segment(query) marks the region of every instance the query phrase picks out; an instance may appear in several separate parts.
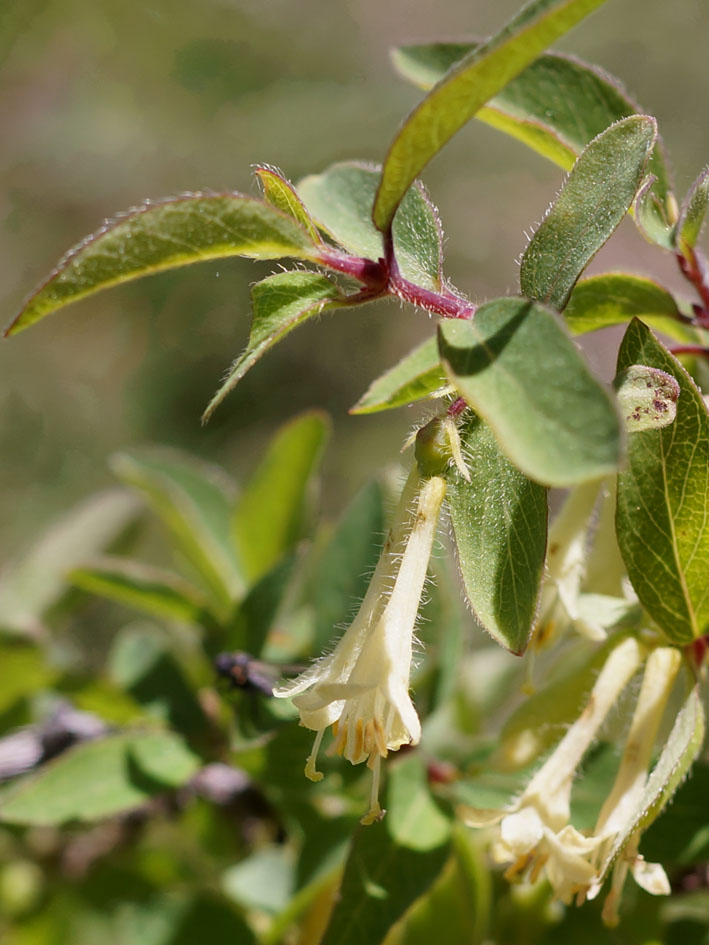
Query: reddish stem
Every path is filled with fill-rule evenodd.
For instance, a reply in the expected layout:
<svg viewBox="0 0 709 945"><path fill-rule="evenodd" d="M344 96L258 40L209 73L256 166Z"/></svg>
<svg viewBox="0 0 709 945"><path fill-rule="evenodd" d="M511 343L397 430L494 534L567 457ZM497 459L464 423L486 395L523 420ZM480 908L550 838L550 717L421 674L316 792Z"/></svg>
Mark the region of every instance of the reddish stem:
<svg viewBox="0 0 709 945"><path fill-rule="evenodd" d="M709 357L709 348L701 345L681 345L668 348L673 355L695 355Z"/></svg>

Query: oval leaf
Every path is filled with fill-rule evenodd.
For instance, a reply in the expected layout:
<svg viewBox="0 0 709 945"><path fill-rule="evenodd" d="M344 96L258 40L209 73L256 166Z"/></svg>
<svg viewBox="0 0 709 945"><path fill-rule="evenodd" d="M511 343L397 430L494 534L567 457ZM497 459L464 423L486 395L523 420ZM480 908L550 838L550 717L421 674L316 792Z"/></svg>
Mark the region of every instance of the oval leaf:
<svg viewBox="0 0 709 945"><path fill-rule="evenodd" d="M448 381L440 362L437 340L434 336L416 347L397 364L374 381L349 413L356 414L372 413L409 404L433 395L447 385Z"/></svg>
<svg viewBox="0 0 709 945"><path fill-rule="evenodd" d="M287 256L310 260L317 260L317 248L310 234L289 215L263 201L236 193L224 194L195 194L146 204L106 223L100 230L77 245L61 260L46 282L32 295L6 332L8 336L19 332L57 309L103 289L157 272L204 260L240 255L260 259L272 259Z"/></svg>
<svg viewBox="0 0 709 945"><path fill-rule="evenodd" d="M276 169L265 165L264 165L256 166L255 173L263 189L264 197L268 203L292 217L297 222L308 232L314 242L320 242L320 236L315 225L292 184Z"/></svg>
<svg viewBox="0 0 709 945"><path fill-rule="evenodd" d="M555 41L601 4L605 0L532 0L495 36L468 55L435 87L409 116L394 140L386 157L373 209L374 224L382 231L389 230L397 210L408 189L424 167L479 109Z"/></svg>
<svg viewBox="0 0 709 945"><path fill-rule="evenodd" d="M250 336L247 347L230 369L223 383L208 405L201 420L205 423L216 408L257 361L272 347L296 327L308 319L319 314L327 307L333 307L344 302L344 296L336 285L319 273L302 271L276 273L253 286L251 292L253 313Z"/></svg>
<svg viewBox="0 0 709 945"><path fill-rule="evenodd" d="M463 455L471 477L467 482L453 467L448 476L447 499L458 561L467 597L475 617L498 643L515 653L523 653L531 633L538 599L546 548L547 526L546 490L528 479L501 453L491 429L477 417L472 416L460 430Z"/></svg>
<svg viewBox="0 0 709 945"><path fill-rule="evenodd" d="M709 630L709 424L709 415L701 394L683 367L654 337L647 327L637 320L629 326L619 352L618 371L639 363L664 371L678 382L680 391L675 422L664 429L634 433L629 436L627 468L619 474L616 525L619 545L633 586L642 604L672 642L685 645Z"/></svg>
<svg viewBox="0 0 709 945"><path fill-rule="evenodd" d="M575 283L592 258L614 231L630 207L640 185L646 165L655 142L656 126L654 119L644 116L632 116L616 123L592 141L577 160L559 195L535 233L522 259L520 277L521 292L532 300L545 302L560 310L564 308Z"/></svg>
<svg viewBox="0 0 709 945"><path fill-rule="evenodd" d="M706 168L699 176L690 189L682 205L677 225L675 238L677 247L683 255L691 257L701 232L709 202L709 168Z"/></svg>
<svg viewBox="0 0 709 945"><path fill-rule="evenodd" d="M621 445L620 421L608 392L592 376L579 352L554 314L540 305L522 299L504 298L482 305L472 321L448 320L439 324L439 348L450 380L475 411L490 425L503 452L529 477L545 485L566 486L605 475L617 468Z"/></svg>
<svg viewBox="0 0 709 945"><path fill-rule="evenodd" d="M329 236L350 252L375 261L384 256L383 238L371 222L371 209L380 175L379 166L352 162L343 162L332 166L322 174L307 177L298 185L298 190L309 211ZM431 202L422 184L418 182L406 194L393 229L394 250L401 274L405 279L433 291L441 290L442 232L437 210Z"/></svg>

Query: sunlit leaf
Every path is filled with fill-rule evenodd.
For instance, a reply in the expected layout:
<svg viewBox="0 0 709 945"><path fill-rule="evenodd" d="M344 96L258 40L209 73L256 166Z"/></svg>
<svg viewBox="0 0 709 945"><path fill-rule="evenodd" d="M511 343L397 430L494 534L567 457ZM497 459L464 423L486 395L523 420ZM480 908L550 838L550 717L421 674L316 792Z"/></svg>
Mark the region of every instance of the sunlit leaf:
<svg viewBox="0 0 709 945"><path fill-rule="evenodd" d="M623 273L611 273L583 279L575 285L563 314L566 325L575 334L581 334L628 321L637 316L664 333L683 341L695 340L695 333L680 321L680 313L674 298L667 290L649 278Z"/></svg>
<svg viewBox="0 0 709 945"><path fill-rule="evenodd" d="M644 116L633 116L617 122L592 141L579 157L556 200L550 208L526 249L521 263L520 282L522 293L530 299L547 303L560 311L564 308L575 283L589 262L617 227L630 207L640 184L655 141L656 125L654 119Z"/></svg>
<svg viewBox="0 0 709 945"><path fill-rule="evenodd" d="M257 361L274 345L300 324L329 307L334 307L344 302L344 295L334 283L319 273L304 271L290 271L277 273L255 284L251 290L253 312L250 336L247 347L231 367L225 379L207 407L202 418L205 422L215 409Z"/></svg>
<svg viewBox="0 0 709 945"><path fill-rule="evenodd" d="M690 189L681 207L675 233L675 239L677 247L684 255L690 256L699 238L709 203L709 168L705 168Z"/></svg>
<svg viewBox="0 0 709 945"><path fill-rule="evenodd" d="M532 0L495 36L469 54L436 86L407 118L394 140L386 157L373 211L374 222L381 231L388 230L404 195L426 164L469 119L550 45L601 4L605 0Z"/></svg>
<svg viewBox="0 0 709 945"><path fill-rule="evenodd" d="M229 523L232 507L234 487L221 470L180 451L161 448L147 448L119 453L112 458L111 466L120 479L140 491L170 530L181 550L214 595L216 603L227 609L244 591L244 580L231 538Z"/></svg>
<svg viewBox="0 0 709 945"><path fill-rule="evenodd" d="M379 166L350 162L344 162L332 166L322 174L306 177L298 186L298 191L315 220L337 243L350 252L375 261L384 256L383 238L371 222L371 209L380 175ZM441 289L442 233L438 214L421 183L417 182L406 194L393 228L394 251L402 276L415 284L434 291Z"/></svg>
<svg viewBox="0 0 709 945"><path fill-rule="evenodd" d="M684 644L705 634L709 626L709 420L706 406L693 381L681 365L654 337L648 328L635 320L628 328L619 352L618 369L623 371L633 364L642 364L662 370L676 379L680 388L675 422L663 429L632 433L629 437L627 467L619 473L616 523L618 540L630 579L643 605L673 643Z"/></svg>
<svg viewBox="0 0 709 945"><path fill-rule="evenodd" d="M268 451L239 498L233 514L233 534L241 561L250 581L256 580L272 568L283 555L289 551L300 537L307 514L307 507L313 482L329 432L330 425L326 413L312 411L303 414L281 428L269 446Z"/></svg>
<svg viewBox="0 0 709 945"><path fill-rule="evenodd" d="M204 260L240 255L260 259L271 259L289 256L309 260L317 259L317 248L310 234L289 215L261 200L235 193L225 194L194 194L144 205L108 222L98 231L73 248L59 263L48 279L30 298L7 330L6 335L15 334L59 308L103 289L157 272Z"/></svg>
<svg viewBox="0 0 709 945"><path fill-rule="evenodd" d="M318 230L292 184L276 169L265 165L264 165L260 165L255 168L255 172L263 189L265 199L273 206L286 213L299 223L310 235L314 242L320 242Z"/></svg>
<svg viewBox="0 0 709 945"><path fill-rule="evenodd" d="M50 826L76 821L87 822L99 820L139 806L166 787L176 787L188 780L199 768L199 759L191 753L177 735L167 732L132 732L80 744L35 774L22 781L0 805L0 820L10 823ZM141 759L149 758L149 771L142 767ZM171 763L169 772L164 764L168 759ZM153 771L160 775L159 779L153 776Z"/></svg>
<svg viewBox="0 0 709 945"><path fill-rule="evenodd" d="M472 321L444 320L439 324L439 347L449 378L464 398L491 427L502 451L530 478L547 485L565 486L606 475L617 467L621 446L619 417L608 393L591 375L580 354L554 314L542 306L516 298L501 298L480 307Z"/></svg>
<svg viewBox="0 0 709 945"><path fill-rule="evenodd" d="M423 851L437 848L448 840L451 834L451 823L436 804L431 795L427 780L426 768L422 758L416 754L399 760L391 766L389 773L387 801L389 810L387 826L394 843L412 850Z"/></svg>
<svg viewBox="0 0 709 945"><path fill-rule="evenodd" d="M350 412L354 414L372 413L409 404L432 395L447 385L447 378L441 365L436 338L434 337L426 340L411 351L397 364L374 381Z"/></svg>
<svg viewBox="0 0 709 945"><path fill-rule="evenodd" d="M537 604L546 548L547 526L546 490L528 479L501 453L490 427L473 415L460 430L464 458L470 474L470 481L466 481L453 466L448 476L447 499L458 561L467 598L475 617L497 642L516 653L524 651L532 629Z"/></svg>

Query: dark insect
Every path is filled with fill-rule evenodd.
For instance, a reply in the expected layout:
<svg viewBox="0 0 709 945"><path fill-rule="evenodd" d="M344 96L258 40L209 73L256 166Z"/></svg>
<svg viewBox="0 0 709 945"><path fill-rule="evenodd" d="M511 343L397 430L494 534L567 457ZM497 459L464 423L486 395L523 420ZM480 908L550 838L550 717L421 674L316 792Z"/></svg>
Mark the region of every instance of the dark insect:
<svg viewBox="0 0 709 945"><path fill-rule="evenodd" d="M293 675L302 671L303 667L290 664L279 664L262 661L245 652L237 651L231 653L227 652L218 654L214 661L214 668L218 675L229 682L230 687L247 691L258 692L269 697L273 695L273 690L276 683L283 675Z"/></svg>

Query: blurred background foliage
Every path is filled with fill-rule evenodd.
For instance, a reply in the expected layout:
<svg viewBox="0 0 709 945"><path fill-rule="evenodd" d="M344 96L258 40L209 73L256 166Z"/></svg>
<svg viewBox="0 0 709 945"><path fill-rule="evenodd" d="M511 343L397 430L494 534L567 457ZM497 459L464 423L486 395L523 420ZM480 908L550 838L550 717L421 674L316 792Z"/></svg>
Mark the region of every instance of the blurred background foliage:
<svg viewBox="0 0 709 945"><path fill-rule="evenodd" d="M277 165L293 180L347 157L378 161L418 93L392 73L387 50L399 42L484 35L518 9L518 0L387 1L233 0L110 3L106 0L5 0L0 7L0 107L3 118L0 205L0 299L6 322L65 250L117 212L151 198L200 189L256 191L249 166L256 161ZM220 377L247 340L250 283L268 274L269 265L229 259L161 275L91 298L0 347L0 490L0 564L30 546L54 518L97 490L115 485L108 457L152 442L187 449L242 482L248 479L277 427L301 410L324 405L333 417L332 443L323 458L321 516L331 524L357 494L356 518L381 529L381 506L359 491L380 467L391 463L417 414L407 410L366 417L346 415L371 380L432 328L424 315L389 303L372 305L349 320L338 315L295 332L244 380L204 429L198 419ZM244 916L277 916L296 887L310 889L311 904L331 891L316 868L337 859L359 809L346 808L337 789L360 775L331 764L328 785L312 797L305 781L284 806L284 788L298 778L310 736L291 729L270 748L240 760L251 778L268 771L272 789L267 798L232 786L236 800L213 804L195 787L189 800L156 792L165 771L141 772L149 817L126 817L58 838L51 827L5 829L0 838L0 892L12 945L108 941L181 945L208 931L213 942L252 942ZM209 640L203 652L184 628L167 641L152 624L127 623L126 610L84 597L81 609L54 598L59 672L29 661L17 675L36 688L54 687L117 726L146 715L166 720L184 734L203 761L220 758L231 713L199 698L213 690ZM562 181L560 172L516 142L473 122L434 162L425 179L447 230L447 274L476 301L517 289L516 257ZM616 74L658 120L684 192L709 157L709 132L701 106L709 91L705 54L709 9L699 0L649 5L643 0L615 0L559 45ZM563 924L517 890L496 892L497 941L610 941L591 909ZM313 569L301 568L286 608L292 624L320 646L328 634L330 613L362 588L346 587L304 614L301 603L332 533L329 525L315 540ZM480 713L500 717L496 683L519 671L512 658L498 653L469 668L468 676L490 683L477 694L459 690L454 704L461 733L478 734ZM676 283L676 275L624 224L597 261L600 269L627 268ZM491 894L474 852L459 839L439 901L461 891L484 910ZM625 941L648 941L661 907L677 941L707 913L701 890L695 903L644 906ZM455 651L432 649L416 686L421 713L453 690L443 668L455 665ZM120 498L107 534L80 533L80 542L116 552L135 545L134 507ZM14 672L8 649L0 722L4 732L43 714L7 686ZM300 819L304 836L328 836L327 850L302 842L298 876L275 844L285 823ZM152 564L169 565L174 557L153 525L140 531L141 555ZM446 719L432 728L442 755L474 764L474 749L461 737L455 751L445 744ZM460 627L459 611L434 593L427 610L438 626ZM436 921L422 914L402 941L422 941ZM265 655L298 656L300 639L280 648L271 636ZM155 704L152 673L172 683L165 703ZM604 373L604 343L594 341L591 356ZM245 871L237 861L252 849L265 851ZM107 675L90 687L91 670L107 662ZM492 797L514 790L507 782L488 786ZM371 548L361 535L360 575ZM479 934L473 914L460 936ZM692 863L695 855L682 848L675 860ZM242 646L238 621L228 630ZM255 732L274 721L254 719ZM322 830L324 815L339 815ZM692 794L689 812L702 805Z"/></svg>

